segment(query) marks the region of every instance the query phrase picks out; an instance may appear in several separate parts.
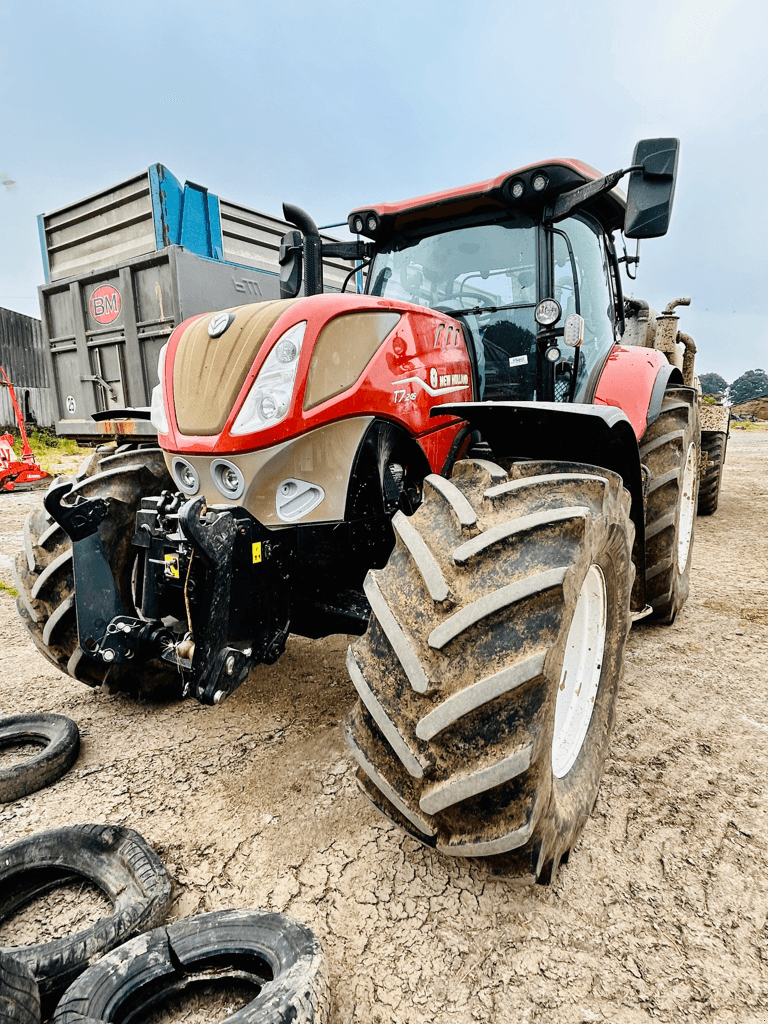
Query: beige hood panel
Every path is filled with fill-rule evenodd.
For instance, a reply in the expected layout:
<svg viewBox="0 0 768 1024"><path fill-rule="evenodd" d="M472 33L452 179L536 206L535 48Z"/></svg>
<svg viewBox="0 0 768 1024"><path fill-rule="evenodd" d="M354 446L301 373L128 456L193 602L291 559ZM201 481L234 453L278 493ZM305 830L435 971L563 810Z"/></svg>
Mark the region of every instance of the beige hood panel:
<svg viewBox="0 0 768 1024"><path fill-rule="evenodd" d="M287 299L250 304L228 310L236 315L234 321L219 338L211 338L207 332L211 316L204 316L188 327L181 337L176 353L173 372L173 392L177 424L182 434L190 436L211 436L221 432L255 358L268 333L281 315L299 299Z"/></svg>

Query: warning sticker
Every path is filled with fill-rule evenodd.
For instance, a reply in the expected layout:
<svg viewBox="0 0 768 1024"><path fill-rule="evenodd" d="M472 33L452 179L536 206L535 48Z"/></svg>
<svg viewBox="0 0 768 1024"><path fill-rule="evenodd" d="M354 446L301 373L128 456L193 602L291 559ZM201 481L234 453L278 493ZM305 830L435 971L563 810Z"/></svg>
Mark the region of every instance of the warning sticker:
<svg viewBox="0 0 768 1024"><path fill-rule="evenodd" d="M179 579L179 566L178 555L174 554L165 554L165 575L170 578Z"/></svg>
<svg viewBox="0 0 768 1024"><path fill-rule="evenodd" d="M253 564L259 564L262 560L262 546L261 542L254 542L252 545L252 550Z"/></svg>
<svg viewBox="0 0 768 1024"><path fill-rule="evenodd" d="M111 285L102 285L93 292L90 299L90 314L95 321L101 324L109 324L117 319L121 311L121 296L118 290Z"/></svg>
<svg viewBox="0 0 768 1024"><path fill-rule="evenodd" d="M528 361L528 355L522 355L521 356L511 357L509 359L509 366L511 367L527 365Z"/></svg>

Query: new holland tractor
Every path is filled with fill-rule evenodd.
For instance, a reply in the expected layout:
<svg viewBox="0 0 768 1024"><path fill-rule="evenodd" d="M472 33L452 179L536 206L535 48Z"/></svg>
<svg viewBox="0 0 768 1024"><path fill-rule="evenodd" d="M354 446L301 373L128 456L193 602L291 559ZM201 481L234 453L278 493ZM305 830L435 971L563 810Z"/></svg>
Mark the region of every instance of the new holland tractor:
<svg viewBox="0 0 768 1024"><path fill-rule="evenodd" d="M677 139L639 142L630 168L604 176L576 160L551 160L427 197L355 209L347 222L357 241L327 244L308 215L286 204L285 217L294 226L281 245L281 298L194 317L177 327L161 353L151 412L159 443L133 443L94 453L75 477L54 480L41 509L30 516L17 566L20 616L41 652L62 670L92 686L146 690L168 683L206 704L218 704L241 685L254 665L278 660L290 633L316 638L335 633L357 634L346 663L359 699L344 726L363 792L381 812L421 842L445 854L503 859L508 872L545 883L571 848L595 801L609 742L627 632L635 618L671 623L687 597L699 473L699 422L691 340L677 331L676 299L661 315L621 291L620 263L633 267L638 256L616 256L614 233L637 240L667 233L677 168ZM321 294L323 256L358 260L366 275L363 294ZM628 174L627 196L616 186Z"/></svg>

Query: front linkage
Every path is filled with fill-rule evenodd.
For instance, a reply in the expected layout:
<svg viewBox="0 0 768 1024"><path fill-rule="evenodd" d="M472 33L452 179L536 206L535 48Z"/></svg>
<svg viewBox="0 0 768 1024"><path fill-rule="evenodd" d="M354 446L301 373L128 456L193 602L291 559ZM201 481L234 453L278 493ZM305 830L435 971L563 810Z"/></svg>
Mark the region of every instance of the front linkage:
<svg viewBox="0 0 768 1024"><path fill-rule="evenodd" d="M287 564L291 557L290 546L280 541L242 507L206 509L204 498L186 500L183 494L164 491L160 496L142 498L133 543L138 550L132 597L139 615L128 615L99 536L99 525L109 513L112 499L94 498L67 505L64 500L74 484L68 480L53 485L44 499L45 508L72 540L75 599L79 645L86 656L108 665L159 658L177 668L183 679L183 692L204 704L218 704L240 686L256 663L274 663L282 652L290 629Z"/></svg>

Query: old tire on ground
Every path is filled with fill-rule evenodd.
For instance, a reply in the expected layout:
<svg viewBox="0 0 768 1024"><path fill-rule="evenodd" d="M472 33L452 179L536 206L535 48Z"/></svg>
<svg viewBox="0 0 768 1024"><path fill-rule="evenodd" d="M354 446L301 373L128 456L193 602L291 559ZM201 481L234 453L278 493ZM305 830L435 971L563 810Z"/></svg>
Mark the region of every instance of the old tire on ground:
<svg viewBox="0 0 768 1024"><path fill-rule="evenodd" d="M330 1002L324 955L320 943L309 928L284 914L252 910L225 910L181 920L134 939L116 949L88 969L64 994L53 1018L54 1024L80 1024L85 1018L90 1022L121 1020L125 1024L142 1022L167 999L200 981L238 979L253 986L256 998L226 1019L229 1024L326 1024L330 1019Z"/></svg>
<svg viewBox="0 0 768 1024"><path fill-rule="evenodd" d="M666 391L660 415L647 429L640 440L640 457L650 474L646 495L646 601L653 609L653 621L671 624L687 599L698 491L699 473L698 416L695 393L692 389L673 388Z"/></svg>
<svg viewBox="0 0 768 1024"><path fill-rule="evenodd" d="M178 674L160 661L143 664L139 671L127 664L107 666L84 655L78 644L72 564L72 546L66 534L42 508L31 512L24 525L24 551L16 557L15 579L18 592L17 611L39 651L60 670L91 686L106 685L109 689L149 692L162 688L178 688ZM137 549L132 546L135 516L143 496L158 494L164 489L176 489L167 471L161 450L155 446L138 448L127 446L116 451L96 452L81 467L68 501L79 496L112 498L109 515L100 523L99 531L127 614L135 614L131 583L131 577Z"/></svg>
<svg viewBox="0 0 768 1024"><path fill-rule="evenodd" d="M718 431L701 431L701 475L700 479L697 511L698 515L710 515L714 513L718 506L720 488L727 447L727 433Z"/></svg>
<svg viewBox="0 0 768 1024"><path fill-rule="evenodd" d="M595 802L609 741L629 619L629 601L634 574L631 552L634 530L629 517L630 498L617 475L592 466L535 462L515 464L509 475L491 463L469 459L456 465L452 479L427 476L424 502L412 518L395 515L396 544L386 569L368 574L365 587L374 613L367 633L349 650L348 667L360 699L346 722L346 737L359 764L358 780L363 792L383 814L424 844L450 855L491 858L495 870L547 883L573 845Z"/></svg>
<svg viewBox="0 0 768 1024"><path fill-rule="evenodd" d="M45 892L72 881L87 879L99 887L112 902L113 913L76 933L51 941L5 950L31 970L43 996L59 993L85 969L93 958L111 949L132 936L164 922L171 898L171 883L165 868L143 837L127 827L108 825L79 825L37 833L0 850L0 922Z"/></svg>
<svg viewBox="0 0 768 1024"><path fill-rule="evenodd" d="M0 1024L40 1024L41 1018L40 996L37 984L29 968L6 952L0 952Z"/></svg>
<svg viewBox="0 0 768 1024"><path fill-rule="evenodd" d="M41 744L43 749L29 759L10 768L0 770L0 802L9 802L47 786L66 772L78 757L80 739L78 727L71 719L60 715L41 713L15 715L0 719L0 749L16 746L22 743Z"/></svg>

